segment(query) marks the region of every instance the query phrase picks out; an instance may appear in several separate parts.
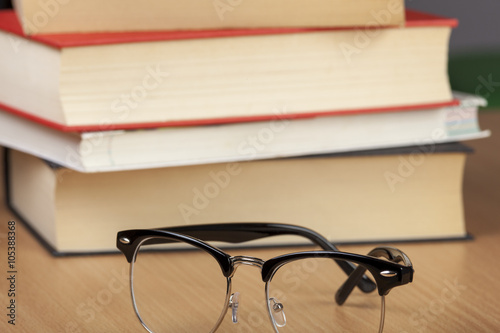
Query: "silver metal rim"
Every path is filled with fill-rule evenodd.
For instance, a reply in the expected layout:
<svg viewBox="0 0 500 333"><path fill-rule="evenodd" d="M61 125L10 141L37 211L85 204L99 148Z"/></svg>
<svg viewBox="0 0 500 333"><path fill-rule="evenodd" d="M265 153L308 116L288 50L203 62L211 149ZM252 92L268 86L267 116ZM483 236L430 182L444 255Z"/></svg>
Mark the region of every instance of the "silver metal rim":
<svg viewBox="0 0 500 333"><path fill-rule="evenodd" d="M137 254L142 244L146 241L154 237L150 237L143 240L137 247L132 258L130 266L130 290L133 307L136 314L142 326L150 333L156 333L149 328L142 318L139 311L136 303L134 291L133 287L134 271L134 262L135 264ZM227 284L225 301L220 315L217 321L214 325L210 332L211 333L215 332L221 324L226 314L229 307L229 303L231 292L231 280L230 276L227 280Z"/></svg>

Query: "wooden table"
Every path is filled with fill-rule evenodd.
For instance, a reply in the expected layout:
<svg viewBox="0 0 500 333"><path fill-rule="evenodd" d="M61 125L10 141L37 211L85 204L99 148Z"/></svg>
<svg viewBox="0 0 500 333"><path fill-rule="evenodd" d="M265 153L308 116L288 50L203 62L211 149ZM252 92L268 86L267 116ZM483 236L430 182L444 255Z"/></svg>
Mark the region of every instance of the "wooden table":
<svg viewBox="0 0 500 333"><path fill-rule="evenodd" d="M416 270L414 283L392 291L387 299L387 332L500 332L500 225L498 221L500 214L500 135L500 113L486 112L480 116L482 128L493 130L492 138L468 142L477 151L468 159L464 187L467 227L475 239L471 241L396 244L410 256ZM7 221L15 218L2 204L0 213L0 332L122 332L143 331L131 307L128 286L128 265L122 255L113 255L55 258L50 256L21 224L17 223L17 240L15 293L16 297L16 314L15 325L8 324L9 288L7 261ZM240 316L241 323L235 326L230 323L230 316L226 317L222 331L243 332L258 332L271 331L265 308L260 301L261 292L254 294L241 292L246 302L239 305L254 304L250 317ZM263 258L267 258L293 249L275 249L245 250L247 254ZM372 246L342 246L343 251L366 253ZM254 283L259 283L257 269L246 267L237 274L253 276ZM403 310L406 315L395 315Z"/></svg>

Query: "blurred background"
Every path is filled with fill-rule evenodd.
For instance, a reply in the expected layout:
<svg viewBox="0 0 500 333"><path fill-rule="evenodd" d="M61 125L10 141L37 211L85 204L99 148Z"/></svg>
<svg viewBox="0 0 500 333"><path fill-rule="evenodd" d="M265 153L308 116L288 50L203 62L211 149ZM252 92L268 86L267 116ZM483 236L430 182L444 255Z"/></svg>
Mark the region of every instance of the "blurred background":
<svg viewBox="0 0 500 333"><path fill-rule="evenodd" d="M406 7L410 8L450 17L454 17L459 19L459 26L454 30L451 41L450 51L452 55L479 51L484 52L491 51L495 52L500 51L500 21L498 17L500 10L500 1L496 0L441 0L437 1L427 0L406 0Z"/></svg>
<svg viewBox="0 0 500 333"><path fill-rule="evenodd" d="M500 109L500 21L498 17L500 10L500 0L441 0L437 1L429 0L406 0L407 8L429 12L445 16L458 18L459 26L453 31L451 39L449 69L450 79L453 89L478 94L488 99L489 108Z"/></svg>
<svg viewBox="0 0 500 333"><path fill-rule="evenodd" d="M450 47L450 60L449 65L450 79L453 89L478 94L488 99L490 108L500 108L500 20L498 16L500 12L500 0L477 0L473 1L467 0L406 0L407 8L429 12L445 16L458 18L460 26L453 31ZM0 8L11 8L11 0L0 0Z"/></svg>

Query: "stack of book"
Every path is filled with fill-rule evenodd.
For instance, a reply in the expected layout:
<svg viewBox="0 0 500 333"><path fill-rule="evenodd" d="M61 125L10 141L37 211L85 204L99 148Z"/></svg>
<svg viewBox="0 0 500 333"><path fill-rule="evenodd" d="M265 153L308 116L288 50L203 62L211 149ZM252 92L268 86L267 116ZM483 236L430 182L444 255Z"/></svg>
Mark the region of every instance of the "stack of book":
<svg viewBox="0 0 500 333"><path fill-rule="evenodd" d="M15 11L0 11L0 144L11 149L5 153L8 204L55 254L113 251L116 231L128 228L149 228L190 223L249 221L295 223L316 229L335 242L359 242L462 238L467 236L463 215L461 184L467 148L454 142L488 136L489 132L478 129L477 108L485 104L483 99L450 91L447 72L448 39L456 20L405 10L403 0L358 0L355 5L345 0L288 1L278 0L236 4L222 0L201 4L197 1L154 1L107 4L97 1L73 1L48 7L34 0L18 0Z"/></svg>

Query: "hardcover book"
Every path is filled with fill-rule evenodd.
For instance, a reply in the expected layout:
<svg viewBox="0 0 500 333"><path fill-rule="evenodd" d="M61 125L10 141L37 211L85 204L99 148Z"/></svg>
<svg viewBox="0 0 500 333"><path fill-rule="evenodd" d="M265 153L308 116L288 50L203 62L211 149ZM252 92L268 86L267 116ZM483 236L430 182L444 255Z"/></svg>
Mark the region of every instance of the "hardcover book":
<svg viewBox="0 0 500 333"><path fill-rule="evenodd" d="M133 228L156 228L176 225L218 222L282 222L303 225L318 231L335 243L429 240L466 238L467 234L463 213L462 188L463 169L468 149L460 144L431 144L395 149L296 158L202 165L90 174L59 167L30 155L15 151L7 151L8 204L55 254L97 253L115 251L116 231ZM296 244L297 240L286 238L285 244Z"/></svg>
<svg viewBox="0 0 500 333"><path fill-rule="evenodd" d="M230 162L264 159L405 146L429 142L440 143L475 139L488 136L490 131L482 131L477 120L478 107L486 105L485 100L471 95L455 93L455 97L460 101L460 106L420 110L403 110L396 112L339 115L290 120L279 116L269 121L186 127L171 127L142 130L121 130L94 132L62 132L0 110L0 144L29 153L81 172L97 172Z"/></svg>
<svg viewBox="0 0 500 333"><path fill-rule="evenodd" d="M406 25L402 27L382 27L374 29L300 28L248 29L69 34L25 36L13 11L2 11L0 15L0 101L3 109L63 131L96 131L167 126L180 126L266 120L273 119L278 110L286 110L280 117L299 118L337 114L368 113L454 105L447 74L448 44L450 32L457 20L408 11Z"/></svg>

